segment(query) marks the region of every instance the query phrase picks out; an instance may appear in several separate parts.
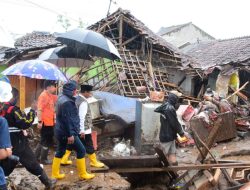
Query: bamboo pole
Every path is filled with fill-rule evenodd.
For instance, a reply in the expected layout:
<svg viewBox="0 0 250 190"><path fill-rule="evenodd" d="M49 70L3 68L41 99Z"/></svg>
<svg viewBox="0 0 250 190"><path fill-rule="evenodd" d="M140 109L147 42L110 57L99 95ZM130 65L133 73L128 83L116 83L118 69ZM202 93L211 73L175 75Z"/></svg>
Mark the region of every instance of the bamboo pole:
<svg viewBox="0 0 250 190"><path fill-rule="evenodd" d="M232 94L230 95L226 98L227 100L239 92L246 87L246 86L249 82L250 81L247 82L241 87Z"/></svg>

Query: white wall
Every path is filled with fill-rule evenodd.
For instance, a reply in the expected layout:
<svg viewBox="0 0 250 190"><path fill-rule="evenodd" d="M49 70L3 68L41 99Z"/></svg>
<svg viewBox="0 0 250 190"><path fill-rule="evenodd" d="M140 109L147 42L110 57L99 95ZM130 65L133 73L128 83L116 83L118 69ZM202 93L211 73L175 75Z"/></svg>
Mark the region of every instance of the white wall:
<svg viewBox="0 0 250 190"><path fill-rule="evenodd" d="M186 95L193 95L193 90L194 92L193 86L194 88L193 84L194 86L192 79L193 79L192 77L185 74L185 72L181 71L171 70L167 71L172 74L168 76L170 77L168 78L169 82L176 84L186 75L186 78L181 85L182 86L180 86L183 91Z"/></svg>
<svg viewBox="0 0 250 190"><path fill-rule="evenodd" d="M188 42L192 44L193 43L197 43L197 39L199 39L199 41L211 41L211 38L208 36L204 34L199 30L191 24L189 25L188 25L175 32L168 34L166 34L162 36L165 40L177 47L179 47L187 43Z"/></svg>

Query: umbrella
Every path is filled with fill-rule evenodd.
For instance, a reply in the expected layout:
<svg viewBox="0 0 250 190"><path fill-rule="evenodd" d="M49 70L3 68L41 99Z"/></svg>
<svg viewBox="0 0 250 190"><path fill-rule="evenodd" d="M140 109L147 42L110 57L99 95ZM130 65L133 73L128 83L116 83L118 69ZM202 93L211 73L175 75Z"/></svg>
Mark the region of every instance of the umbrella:
<svg viewBox="0 0 250 190"><path fill-rule="evenodd" d="M64 74L60 71L58 67L48 62L40 60L26 60L28 61L23 61L15 64L4 70L1 74L6 75L12 75L21 76L38 79L53 80L67 81L67 79Z"/></svg>
<svg viewBox="0 0 250 190"><path fill-rule="evenodd" d="M41 53L37 59L47 61L56 65L59 67L81 67L85 66L86 67L91 65L92 63L93 65L93 61L82 59L84 57L79 56L74 53L72 48L67 47L63 46L59 46L61 47L52 48L48 49L42 53Z"/></svg>
<svg viewBox="0 0 250 190"><path fill-rule="evenodd" d="M66 44L68 48L73 48L77 55L83 55L83 58L88 59L89 59L89 56L94 56L106 58L113 60L117 59L121 59L120 55L115 47L111 42L111 41L106 38L101 34L90 30L82 29L75 29L57 36L56 40L62 42L60 43Z"/></svg>

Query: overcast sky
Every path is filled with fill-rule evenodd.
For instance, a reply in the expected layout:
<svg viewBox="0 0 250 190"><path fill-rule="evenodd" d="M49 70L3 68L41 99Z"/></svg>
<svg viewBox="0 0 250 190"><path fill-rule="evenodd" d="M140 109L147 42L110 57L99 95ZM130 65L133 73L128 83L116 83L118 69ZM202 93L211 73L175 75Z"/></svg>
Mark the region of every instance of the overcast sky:
<svg viewBox="0 0 250 190"><path fill-rule="evenodd" d="M216 38L222 39L250 35L249 12L250 0L113 0L114 3L111 4L111 13L117 10L119 7L130 10L133 15L139 19L146 25L155 32L157 32L161 26L168 26L182 24L189 22L192 22L205 31ZM107 13L109 4L109 0L0 0L0 24L3 24L11 32L20 34L24 34L34 30L39 31L60 32L65 31L57 21L57 16L60 14L65 15L69 18L72 28L77 27L79 18L80 18L88 25L96 22L105 17Z"/></svg>

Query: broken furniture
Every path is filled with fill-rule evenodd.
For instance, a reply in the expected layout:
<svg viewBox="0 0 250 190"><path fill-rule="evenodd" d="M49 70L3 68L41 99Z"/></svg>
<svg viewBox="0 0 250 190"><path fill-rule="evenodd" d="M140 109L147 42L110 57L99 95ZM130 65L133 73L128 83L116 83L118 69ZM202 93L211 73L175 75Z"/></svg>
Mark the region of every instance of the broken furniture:
<svg viewBox="0 0 250 190"><path fill-rule="evenodd" d="M234 114L231 112L225 112L227 113L222 113L218 114L218 117L223 119L222 120L221 127L219 128L217 136L215 142L219 142L231 139L236 137L237 134L234 119ZM190 124L191 128L196 131L200 138L206 140L209 134L212 129L212 126L210 126L201 118L193 118L192 120L191 118Z"/></svg>

